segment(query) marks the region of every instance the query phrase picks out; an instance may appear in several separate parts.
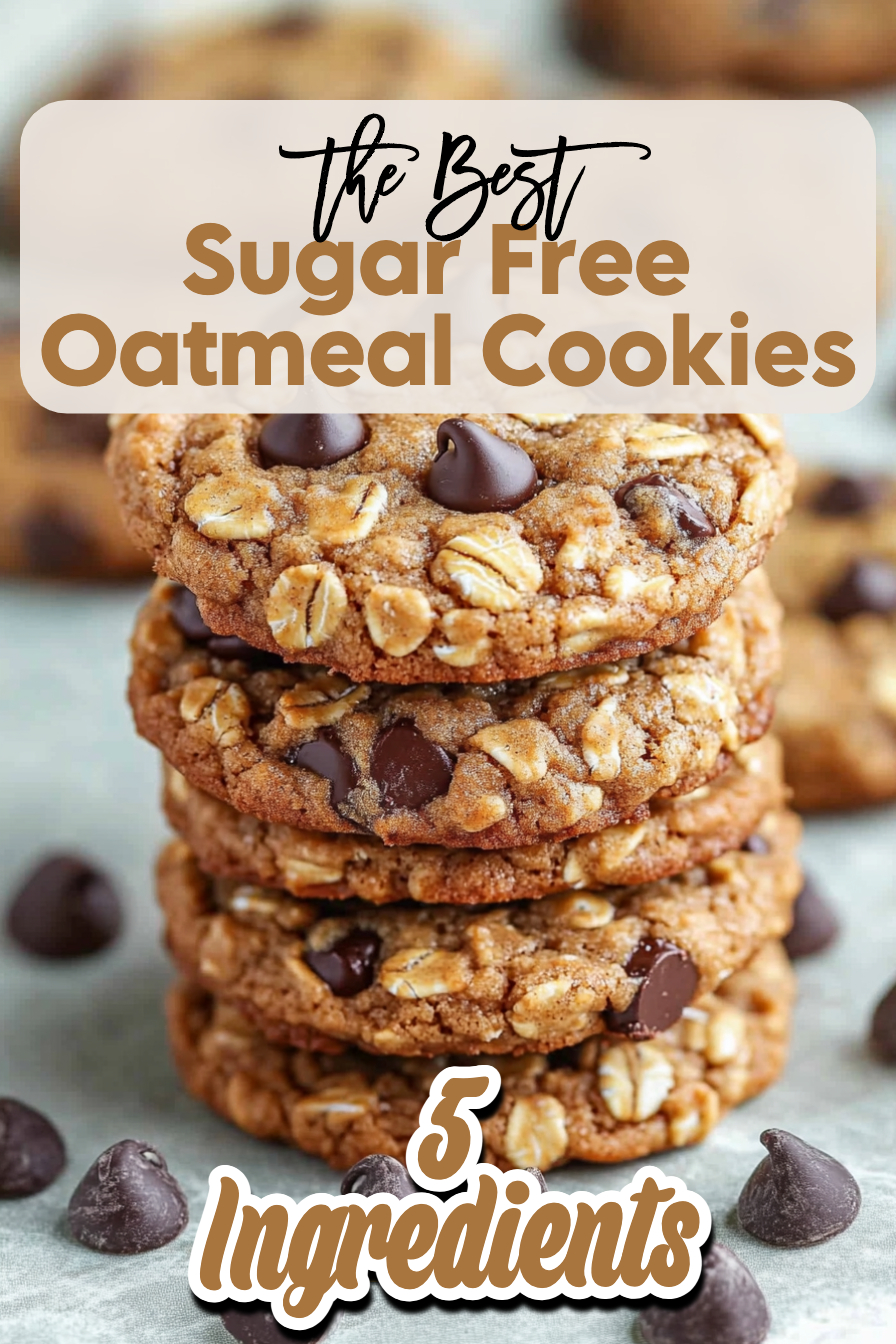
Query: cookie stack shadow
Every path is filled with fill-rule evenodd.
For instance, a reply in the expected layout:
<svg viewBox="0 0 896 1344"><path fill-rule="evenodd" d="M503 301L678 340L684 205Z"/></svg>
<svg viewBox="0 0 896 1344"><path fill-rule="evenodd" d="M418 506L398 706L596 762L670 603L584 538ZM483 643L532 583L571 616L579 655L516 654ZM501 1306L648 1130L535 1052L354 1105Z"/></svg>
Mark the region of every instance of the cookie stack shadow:
<svg viewBox="0 0 896 1344"><path fill-rule="evenodd" d="M620 1161L702 1141L726 1111L771 1084L785 1065L794 982L782 945L800 886L798 820L787 808L779 744L767 734L780 662L780 612L760 565L789 508L794 473L776 422L765 416L217 416L116 416L108 461L132 538L153 552L161 574L135 626L130 698L138 730L164 754L164 810L178 836L159 858L158 889L170 952L184 978L168 998L174 1060L189 1091L243 1129L347 1167L373 1151L402 1158L432 1077L447 1063L482 1055L501 1071L503 1089L483 1123L487 1159L505 1168Z"/></svg>

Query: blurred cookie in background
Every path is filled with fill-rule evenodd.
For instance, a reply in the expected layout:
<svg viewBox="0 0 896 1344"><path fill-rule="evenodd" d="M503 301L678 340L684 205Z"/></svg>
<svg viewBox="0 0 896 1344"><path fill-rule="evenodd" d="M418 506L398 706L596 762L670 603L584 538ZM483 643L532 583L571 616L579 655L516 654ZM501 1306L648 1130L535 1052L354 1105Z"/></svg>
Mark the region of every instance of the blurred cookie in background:
<svg viewBox="0 0 896 1344"><path fill-rule="evenodd" d="M785 606L785 670L774 725L784 744L786 778L794 791L796 807L805 810L850 808L896 798L896 480L880 475L850 475L806 470L788 527L769 557L768 566L776 591Z"/></svg>
<svg viewBox="0 0 896 1344"><path fill-rule="evenodd" d="M0 572L68 579L118 579L150 574L150 561L129 542L122 524L102 460L108 437L105 415L61 414L45 410L32 400L22 384L19 366L19 344L16 334L0 335Z"/></svg>
<svg viewBox="0 0 896 1344"><path fill-rule="evenodd" d="M455 41L441 29L422 24L406 14L301 6L276 9L250 22L225 20L199 27L177 28L146 36L141 45L106 53L93 67L74 72L65 86L47 90L47 99L330 99L489 99L507 95L503 80L494 64ZM18 249L18 161L9 164L0 198L0 245L10 252Z"/></svg>
<svg viewBox="0 0 896 1344"><path fill-rule="evenodd" d="M663 84L678 84L707 79L729 79L776 90L796 93L875 84L896 76L896 4L891 0L637 0L567 0L566 27L569 41L578 54L607 72L630 78L655 80Z"/></svg>

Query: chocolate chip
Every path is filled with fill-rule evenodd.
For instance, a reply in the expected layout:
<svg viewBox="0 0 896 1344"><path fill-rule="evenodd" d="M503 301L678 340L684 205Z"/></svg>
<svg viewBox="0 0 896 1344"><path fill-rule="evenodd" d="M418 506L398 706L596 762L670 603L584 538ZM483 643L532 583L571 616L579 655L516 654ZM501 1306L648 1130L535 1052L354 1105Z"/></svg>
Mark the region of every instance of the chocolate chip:
<svg viewBox="0 0 896 1344"><path fill-rule="evenodd" d="M326 1318L315 1326L300 1333L291 1329L286 1329L279 1324L266 1304L256 1302L245 1304L233 1302L220 1316L221 1323L231 1336L242 1344L300 1344L315 1344L327 1336L340 1313L331 1311Z"/></svg>
<svg viewBox="0 0 896 1344"><path fill-rule="evenodd" d="M63 1140L54 1125L41 1113L14 1099L0 1097L0 1199L20 1198L37 1193L54 1182L66 1163L66 1155Z"/></svg>
<svg viewBox="0 0 896 1344"><path fill-rule="evenodd" d="M725 1246L715 1243L703 1256L702 1275L693 1298L683 1306L676 1303L652 1306L640 1313L638 1323L646 1344L760 1344L767 1336L772 1322L764 1295L750 1272L735 1254Z"/></svg>
<svg viewBox="0 0 896 1344"><path fill-rule="evenodd" d="M91 955L110 945L118 935L121 925L121 909L118 895L107 876L80 858L69 855L56 855L40 863L30 874L14 896L8 912L7 926L10 937L25 951L43 958L65 960Z"/></svg>
<svg viewBox="0 0 896 1344"><path fill-rule="evenodd" d="M367 441L367 429L360 416L352 414L315 414L303 413L271 416L263 425L259 439L259 453L263 466L290 465L304 468L317 469L330 465L359 451Z"/></svg>
<svg viewBox="0 0 896 1344"><path fill-rule="evenodd" d="M437 456L428 473L427 488L430 497L447 508L466 513L489 512L516 508L534 495L538 484L536 471L530 457L518 446L489 432L474 422L457 418L443 421L437 431Z"/></svg>
<svg viewBox="0 0 896 1344"><path fill-rule="evenodd" d="M371 776L380 788L383 808L388 813L403 809L416 810L448 791L453 773L453 762L448 753L425 737L410 720L400 720L380 734L373 746L370 767Z"/></svg>
<svg viewBox="0 0 896 1344"><path fill-rule="evenodd" d="M861 1192L853 1176L840 1162L785 1130L769 1129L760 1134L760 1142L768 1149L768 1156L761 1161L745 1184L738 1201L738 1217L744 1229L763 1242L780 1247L805 1247L825 1241L845 1230L857 1218L861 1205Z"/></svg>
<svg viewBox="0 0 896 1344"><path fill-rule="evenodd" d="M888 615L896 612L896 566L876 557L858 558L851 563L841 578L821 599L820 610L830 621L839 622L858 614L867 613Z"/></svg>
<svg viewBox="0 0 896 1344"><path fill-rule="evenodd" d="M873 1016L871 1031L871 1043L876 1053L887 1062L896 1063L896 983L878 1003Z"/></svg>
<svg viewBox="0 0 896 1344"><path fill-rule="evenodd" d="M172 595L169 605L169 612L172 620L179 631L189 641L195 643L203 643L212 636L212 632L200 614L197 599L187 587L179 586Z"/></svg>
<svg viewBox="0 0 896 1344"><path fill-rule="evenodd" d="M82 570L96 561L96 538L81 518L60 505L47 503L25 514L19 523L19 537L27 564L34 573L46 576L61 575Z"/></svg>
<svg viewBox="0 0 896 1344"><path fill-rule="evenodd" d="M636 518L650 497L642 492L654 492L670 514L678 530L689 538L703 540L716 535L717 529L701 507L671 479L659 473L651 473L617 488L614 497L616 504Z"/></svg>
<svg viewBox="0 0 896 1344"><path fill-rule="evenodd" d="M101 454L105 449L110 439L106 415L65 413L43 410L39 428L29 439L29 449L37 451L46 450L57 452L86 452L92 454Z"/></svg>
<svg viewBox="0 0 896 1344"><path fill-rule="evenodd" d="M305 962L329 987L336 997L352 997L371 986L381 941L379 935L373 931L358 929L346 935L326 951L305 950Z"/></svg>
<svg viewBox="0 0 896 1344"><path fill-rule="evenodd" d="M804 874L804 884L795 902L793 913L793 926L782 942L789 956L793 960L820 952L833 943L839 934L839 920L829 904L825 901L813 879Z"/></svg>
<svg viewBox="0 0 896 1344"><path fill-rule="evenodd" d="M368 1196L384 1193L390 1194L400 1199L416 1194L417 1190L405 1166L393 1157L381 1154L372 1154L362 1159L349 1169L342 1181L340 1191L342 1195L353 1194Z"/></svg>
<svg viewBox="0 0 896 1344"><path fill-rule="evenodd" d="M683 1009L692 1001L699 979L698 973L689 955L682 949L664 939L645 938L638 943L625 965L626 974L641 981L630 1005L624 1010L609 1010L604 1014L608 1031L626 1035L632 1039L647 1039L665 1030L680 1019Z"/></svg>
<svg viewBox="0 0 896 1344"><path fill-rule="evenodd" d="M768 842L759 833L754 833L745 840L741 847L741 851L756 855L765 855L769 853L771 848Z"/></svg>
<svg viewBox="0 0 896 1344"><path fill-rule="evenodd" d="M105 1150L87 1172L73 1193L68 1207L69 1225L75 1239L93 1249L113 1254L135 1254L161 1247L174 1240L186 1228L189 1218L187 1201L179 1184L171 1174L162 1155L152 1145L124 1139Z"/></svg>
<svg viewBox="0 0 896 1344"><path fill-rule="evenodd" d="M886 491L886 484L881 476L871 475L842 475L832 476L810 501L813 512L822 516L849 516L860 515L870 511L882 502Z"/></svg>
<svg viewBox="0 0 896 1344"><path fill-rule="evenodd" d="M547 1057L549 1069L562 1069L566 1068L577 1069L579 1064L579 1045L560 1048L549 1053Z"/></svg>
<svg viewBox="0 0 896 1344"><path fill-rule="evenodd" d="M357 769L352 759L339 744L337 736L332 729L322 729L314 740L288 749L284 758L287 764L307 769L330 782L330 803L334 808L345 801L351 791L358 783Z"/></svg>

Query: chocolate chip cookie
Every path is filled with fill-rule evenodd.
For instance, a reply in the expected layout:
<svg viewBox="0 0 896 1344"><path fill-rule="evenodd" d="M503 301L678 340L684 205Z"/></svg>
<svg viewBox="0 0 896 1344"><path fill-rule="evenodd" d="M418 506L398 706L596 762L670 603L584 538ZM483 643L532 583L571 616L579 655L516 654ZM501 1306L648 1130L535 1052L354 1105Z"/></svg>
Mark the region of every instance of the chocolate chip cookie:
<svg viewBox="0 0 896 1344"><path fill-rule="evenodd" d="M889 0L695 0L643 0L636 6L628 0L567 0L567 26L571 44L583 57L616 74L671 84L704 79L730 79L780 91L809 92L877 83L896 74L896 9Z"/></svg>
<svg viewBox="0 0 896 1344"><path fill-rule="evenodd" d="M154 557L158 571L192 589L208 627L294 662L320 663L357 680L490 682L634 656L685 638L717 617L724 599L762 559L790 504L795 468L771 416L565 416L293 415L264 417L228 415L115 416L108 460L129 531Z"/></svg>
<svg viewBox="0 0 896 1344"><path fill-rule="evenodd" d="M882 475L853 475L808 470L804 475L791 523L772 559L770 574L785 607L785 674L774 722L785 747L785 769L798 807L808 810L857 806L896 797L896 482Z"/></svg>
<svg viewBox="0 0 896 1344"><path fill-rule="evenodd" d="M310 5L305 8L274 9L265 19L245 22L223 20L197 27L175 27L153 39L146 35L139 45L110 52L66 87L48 90L50 98L123 99L423 99L490 98L506 96L505 80L492 63L446 37L445 33L408 16L328 7L323 11ZM18 163L7 170L0 216L0 236L9 249L18 245Z"/></svg>
<svg viewBox="0 0 896 1344"><path fill-rule="evenodd" d="M546 841L533 846L484 851L427 846L387 847L376 839L299 830L258 820L193 787L179 772L165 766L164 806L170 823L187 842L204 872L256 885L281 888L298 897L333 901L357 898L379 905L407 899L427 904L469 905L542 898L570 888L596 890L615 885L636 886L703 864L751 839L764 814L784 804L780 745L768 736L737 751L729 769L714 781L678 798L652 800L645 821L626 823L567 842Z"/></svg>
<svg viewBox="0 0 896 1344"><path fill-rule="evenodd" d="M53 413L42 408L24 391L19 368L19 343L16 333L0 334L0 572L61 578L120 578L149 573L150 565L145 555L127 538L103 463L103 453L109 438L106 416Z"/></svg>
<svg viewBox="0 0 896 1344"><path fill-rule="evenodd" d="M358 684L309 665L288 665L231 637L205 635L189 591L160 580L137 621L130 698L139 729L193 785L260 819L303 829L374 834L388 844L440 844L491 849L566 838L647 817L651 797L691 791L722 772L740 746L761 736L769 722L779 654L778 610L762 570L746 577L716 622L676 647L631 660L494 685L397 687L378 683Z"/></svg>
<svg viewBox="0 0 896 1344"><path fill-rule="evenodd" d="M795 854L800 825L793 814L780 810L764 817L751 844L685 874L635 888L609 888L601 894L574 890L540 900L479 907L299 901L285 892L205 876L183 841L173 841L160 858L158 887L172 956L187 976L241 1008L269 1038L294 1045L334 1048L346 1041L378 1054L431 1055L446 1051L512 1053L558 1049L605 1030L641 1041L668 1029L695 998L714 989L767 941L785 936L802 879Z"/></svg>
<svg viewBox="0 0 896 1344"><path fill-rule="evenodd" d="M701 1142L727 1110L766 1088L778 1077L785 1063L795 979L780 945L770 942L712 993L698 1000L678 1023L652 1041L636 1042L604 1034L551 1056L489 1057L503 1077L496 1111L483 1120L485 1160L506 1169L536 1165L544 1171L570 1161L619 1162ZM184 982L171 991L168 1002L169 1033L178 1069L190 1093L251 1135L290 1144L344 1169L371 1153L383 1153L402 1160L432 1080L442 1067L465 1060L443 1056L432 1060L374 1059L357 1051L335 1056L271 1044L232 1005Z"/></svg>

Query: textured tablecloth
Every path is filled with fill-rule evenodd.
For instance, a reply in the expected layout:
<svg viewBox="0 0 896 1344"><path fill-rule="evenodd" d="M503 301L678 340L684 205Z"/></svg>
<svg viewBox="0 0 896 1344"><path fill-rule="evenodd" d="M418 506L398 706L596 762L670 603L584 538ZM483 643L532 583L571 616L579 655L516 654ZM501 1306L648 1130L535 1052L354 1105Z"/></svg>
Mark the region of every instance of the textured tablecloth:
<svg viewBox="0 0 896 1344"><path fill-rule="evenodd" d="M339 1178L319 1162L247 1139L181 1093L167 1055L160 1001L172 975L160 949L150 870L165 832L158 808L158 764L150 748L135 738L125 706L126 642L139 592L0 583L0 895L48 848L78 848L110 868L126 894L128 922L123 941L103 956L74 966L32 965L0 940L0 1095L14 1095L49 1113L69 1145L69 1167L54 1187L29 1200L0 1203L0 1344L198 1344L229 1339L212 1312L194 1303L186 1282L186 1266L211 1167L225 1161L244 1169L256 1193L337 1191ZM846 934L835 949L802 965L792 1060L782 1083L726 1119L701 1148L660 1157L662 1170L682 1177L710 1202L717 1236L741 1254L768 1296L773 1316L772 1344L890 1344L896 1323L896 1072L872 1061L864 1044L869 1012L880 991L896 977L896 811L886 809L861 816L810 823L804 854L843 916ZM863 1186L864 1210L848 1233L817 1249L787 1252L765 1247L741 1233L731 1215L741 1184L763 1155L757 1136L766 1125L784 1126L845 1161ZM174 1245L142 1257L113 1260L77 1246L65 1232L64 1211L71 1190L103 1147L129 1136L160 1146L190 1198L192 1225ZM517 1344L541 1341L549 1331L571 1343L616 1344L633 1339L634 1312L628 1307L549 1305L396 1307L374 1289L366 1303L343 1314L333 1344L436 1344L449 1331L466 1344L512 1337ZM892 320L882 331L877 388L860 409L838 417L801 417L789 424L791 438L805 458L893 465L896 334ZM24 71L18 85L5 80L7 114L28 80L37 80L36 49L58 54L82 37L84 14L99 22L121 6L77 0L3 1L0 20L0 75ZM499 39L553 89L563 64L543 38L546 8L536 0L446 1L429 7L463 19L475 14L487 36ZM877 130L882 178L896 202L896 97L880 96L861 102ZM620 1188L636 1167L598 1169L576 1166L550 1175L550 1185L562 1190ZM0 274L0 307L14 299L14 276Z"/></svg>

